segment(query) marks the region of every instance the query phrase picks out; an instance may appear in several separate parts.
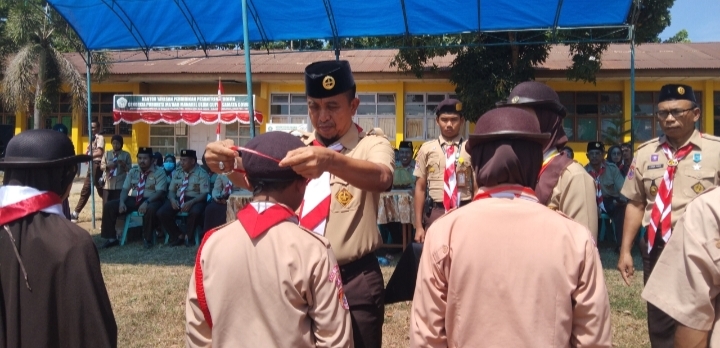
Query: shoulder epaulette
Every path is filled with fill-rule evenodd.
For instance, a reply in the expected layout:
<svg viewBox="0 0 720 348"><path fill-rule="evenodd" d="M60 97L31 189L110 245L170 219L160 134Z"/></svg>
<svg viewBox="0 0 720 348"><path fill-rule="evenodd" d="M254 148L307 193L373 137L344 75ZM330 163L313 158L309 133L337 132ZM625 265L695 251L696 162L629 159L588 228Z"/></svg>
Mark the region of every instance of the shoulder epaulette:
<svg viewBox="0 0 720 348"><path fill-rule="evenodd" d="M653 143L657 143L659 142L659 138L655 138L645 142L638 146L638 150L648 145Z"/></svg>
<svg viewBox="0 0 720 348"><path fill-rule="evenodd" d="M703 138L701 139L707 139L713 141L720 142L720 137L710 134L706 133L702 133L701 137Z"/></svg>
<svg viewBox="0 0 720 348"><path fill-rule="evenodd" d="M380 128L375 127L377 128L373 128L366 132L366 135L369 136L373 135L375 136L379 136L386 137L384 131Z"/></svg>
<svg viewBox="0 0 720 348"><path fill-rule="evenodd" d="M328 240L322 236L321 236L313 231L306 228L300 225L297 225L300 229L307 233L320 242L325 246L330 249L330 245L329 240Z"/></svg>

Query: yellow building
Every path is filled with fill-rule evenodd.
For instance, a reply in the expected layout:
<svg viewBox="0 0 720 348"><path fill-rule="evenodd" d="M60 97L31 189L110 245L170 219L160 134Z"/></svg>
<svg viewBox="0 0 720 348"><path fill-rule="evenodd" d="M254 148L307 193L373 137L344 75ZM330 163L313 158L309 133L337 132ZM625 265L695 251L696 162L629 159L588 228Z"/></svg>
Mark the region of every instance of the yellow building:
<svg viewBox="0 0 720 348"><path fill-rule="evenodd" d="M660 87L667 83L683 83L693 87L702 110L702 119L697 124L701 131L713 134L720 133L720 95L720 43L694 44L646 44L636 48L636 100L634 108L630 104L629 45L611 45L602 58L603 67L595 84L567 81L565 69L571 64L567 47L558 46L553 49L547 61L537 69L536 78L554 88L569 111L564 125L577 161L586 162L585 143L618 135L627 142L631 115L633 108L636 116L636 144L659 135L659 128L653 116ZM115 63L109 79L92 85L92 117L98 120L104 135L121 134L125 141L125 149L135 155L139 146L151 146L157 151L178 153L181 148L192 148L202 152L206 143L215 139L215 125L206 125L127 123L113 124L113 95L118 94L151 95L217 95L218 79L223 79L224 95L246 94L244 58L239 51L210 51L207 58L202 51L152 51L148 61L142 53L134 52L113 53ZM400 73L389 65L396 50L341 51L341 59L349 60L354 71L360 104L355 121L364 128L381 127L395 145L402 140L411 140L417 145L438 135L433 109L442 99L455 94L454 87L448 80L447 68L454 57L445 57L434 61L440 68L438 73L427 72L422 80L413 75ZM263 122L258 125L257 132L264 132L268 124L309 123L304 88L303 68L313 61L334 59L334 52L284 52L270 53L259 51L252 55L253 88L256 110L263 114ZM49 128L60 121L70 126L72 139L78 152L84 152L88 142L86 113L69 112L69 100L63 98L53 113L44 116L43 125ZM222 126L222 135L242 144L249 139L249 126L236 122ZM2 112L0 116L0 124L13 124L17 133L27 128L32 116ZM78 69L84 73L85 67L79 56L71 56ZM469 132L474 125L467 126Z"/></svg>

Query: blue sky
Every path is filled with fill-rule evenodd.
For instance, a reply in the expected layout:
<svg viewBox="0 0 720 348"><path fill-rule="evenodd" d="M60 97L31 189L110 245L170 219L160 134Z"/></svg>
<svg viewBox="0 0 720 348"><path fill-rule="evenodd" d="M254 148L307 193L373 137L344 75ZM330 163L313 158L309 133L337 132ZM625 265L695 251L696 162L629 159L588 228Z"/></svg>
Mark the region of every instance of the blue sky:
<svg viewBox="0 0 720 348"><path fill-rule="evenodd" d="M673 7L670 9L671 17L671 25L661 33L660 38L664 40L673 35L682 29L686 29L689 34L689 39L693 42L720 42L720 25L717 18L720 16L720 0L675 0ZM648 2L653 0L644 0Z"/></svg>

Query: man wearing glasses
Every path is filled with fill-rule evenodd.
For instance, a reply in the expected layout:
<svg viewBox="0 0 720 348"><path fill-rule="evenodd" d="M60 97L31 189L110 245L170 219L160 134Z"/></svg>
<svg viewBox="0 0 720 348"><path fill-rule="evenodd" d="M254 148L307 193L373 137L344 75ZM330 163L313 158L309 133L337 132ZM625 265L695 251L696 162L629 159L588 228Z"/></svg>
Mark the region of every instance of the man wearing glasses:
<svg viewBox="0 0 720 348"><path fill-rule="evenodd" d="M701 113L691 87L683 85L666 85L661 88L658 107L657 119L664 135L640 145L628 173L621 194L629 199L626 210L623 238L618 267L625 282L629 285L634 272L631 249L640 226L645 227L641 249L643 259L644 281L646 283L659 257L672 234L674 226L684 212L687 204L700 193L718 184L718 172L720 168L720 138L698 132L694 126ZM675 331L675 321L662 310L663 304L648 302L648 327L652 347L673 347L673 339Z"/></svg>

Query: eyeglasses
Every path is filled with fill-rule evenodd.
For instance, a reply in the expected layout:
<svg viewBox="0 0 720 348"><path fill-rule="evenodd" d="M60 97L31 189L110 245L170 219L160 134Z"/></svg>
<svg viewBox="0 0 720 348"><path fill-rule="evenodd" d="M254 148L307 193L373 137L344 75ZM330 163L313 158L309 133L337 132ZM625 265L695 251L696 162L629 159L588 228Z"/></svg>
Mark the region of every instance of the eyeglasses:
<svg viewBox="0 0 720 348"><path fill-rule="evenodd" d="M668 117L671 113L674 117L680 116L686 112L695 109L695 107L690 107L692 108L684 109L683 109L661 110L656 113L657 117L664 119Z"/></svg>

